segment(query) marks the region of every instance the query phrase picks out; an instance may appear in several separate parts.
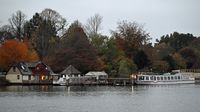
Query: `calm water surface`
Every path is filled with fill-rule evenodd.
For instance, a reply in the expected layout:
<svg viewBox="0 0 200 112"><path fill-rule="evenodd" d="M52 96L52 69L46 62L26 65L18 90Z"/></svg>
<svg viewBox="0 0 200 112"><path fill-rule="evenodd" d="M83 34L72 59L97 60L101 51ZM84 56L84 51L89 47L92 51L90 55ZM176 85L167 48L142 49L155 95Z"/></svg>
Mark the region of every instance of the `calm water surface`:
<svg viewBox="0 0 200 112"><path fill-rule="evenodd" d="M5 86L0 86L0 112L200 112L200 85L194 84L190 84L188 85L173 85L151 86L141 86L117 87L109 86L75 86L71 87L59 86Z"/></svg>

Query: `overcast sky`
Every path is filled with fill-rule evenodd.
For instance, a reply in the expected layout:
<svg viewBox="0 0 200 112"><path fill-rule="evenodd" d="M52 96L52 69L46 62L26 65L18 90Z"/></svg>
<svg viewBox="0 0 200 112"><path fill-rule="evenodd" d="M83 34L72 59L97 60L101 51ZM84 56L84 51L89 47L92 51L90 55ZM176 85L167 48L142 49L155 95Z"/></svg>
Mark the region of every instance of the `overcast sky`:
<svg viewBox="0 0 200 112"><path fill-rule="evenodd" d="M135 21L139 23L144 25L144 29L149 32L153 42L155 42L155 39L160 37L163 35L171 33L175 31L183 33L191 33L196 36L200 36L200 0L0 0L0 26L8 24L8 18L10 18L12 14L19 10L23 11L27 15L27 19L30 19L36 12L40 12L46 8L50 8L57 11L59 13L70 23L78 19L81 23L85 24L88 18L92 16L96 13L100 14L103 18L102 29L102 34L109 35L110 30L115 30L118 22L124 20L131 21L129 22Z"/></svg>

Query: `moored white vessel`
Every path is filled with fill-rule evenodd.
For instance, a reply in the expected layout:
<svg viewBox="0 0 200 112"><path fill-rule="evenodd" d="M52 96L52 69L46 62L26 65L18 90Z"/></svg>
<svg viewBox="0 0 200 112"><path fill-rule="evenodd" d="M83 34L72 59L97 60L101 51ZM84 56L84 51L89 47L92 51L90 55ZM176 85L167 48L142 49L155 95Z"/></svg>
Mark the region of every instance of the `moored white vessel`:
<svg viewBox="0 0 200 112"><path fill-rule="evenodd" d="M193 77L186 75L181 74L183 73L172 73L156 74L146 74L142 73L138 75L137 76L135 82L135 83L140 85L141 84L147 85L152 84L191 84L195 83L195 79Z"/></svg>
<svg viewBox="0 0 200 112"><path fill-rule="evenodd" d="M55 85L67 85L67 80L69 79L68 74L65 78L65 76L61 77L57 80L54 80L53 83Z"/></svg>

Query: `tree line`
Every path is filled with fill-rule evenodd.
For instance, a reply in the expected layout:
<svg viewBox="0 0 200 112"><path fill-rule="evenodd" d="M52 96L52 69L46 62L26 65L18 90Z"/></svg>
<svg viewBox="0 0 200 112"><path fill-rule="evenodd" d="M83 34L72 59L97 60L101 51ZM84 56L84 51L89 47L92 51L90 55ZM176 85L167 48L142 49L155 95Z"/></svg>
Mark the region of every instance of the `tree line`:
<svg viewBox="0 0 200 112"><path fill-rule="evenodd" d="M31 19L27 20L26 16L23 12L19 11L13 14L8 20L10 24L0 27L0 68L7 71L11 65L21 61L34 62L39 60L44 62L52 68L55 72L59 72L66 68L69 65L73 65L83 73L90 71L103 70L109 73L111 77L129 77L129 75L135 72L142 71L167 72L176 69L195 69L200 68L200 44L199 46L200 39L188 33L187 34L175 32L170 34L164 35L158 41L157 39L154 47L150 41L151 39L148 32L144 30L143 26L136 22L122 21L118 22L116 29L111 31L111 36L104 35L100 33L102 28L103 16L96 14L87 20L86 24L82 24L77 20L70 24L56 11L51 9L45 9L39 13L35 13Z"/></svg>

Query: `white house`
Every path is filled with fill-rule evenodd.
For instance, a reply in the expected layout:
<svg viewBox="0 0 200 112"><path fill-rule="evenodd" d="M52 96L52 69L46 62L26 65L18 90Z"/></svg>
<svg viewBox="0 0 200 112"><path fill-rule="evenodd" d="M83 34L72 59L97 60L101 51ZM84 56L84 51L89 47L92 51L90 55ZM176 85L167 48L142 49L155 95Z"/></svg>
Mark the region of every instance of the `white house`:
<svg viewBox="0 0 200 112"><path fill-rule="evenodd" d="M108 74L106 72L102 71L101 72L99 71L91 71L86 74L84 75L86 76L95 77L97 81L102 80L106 80L108 78Z"/></svg>

